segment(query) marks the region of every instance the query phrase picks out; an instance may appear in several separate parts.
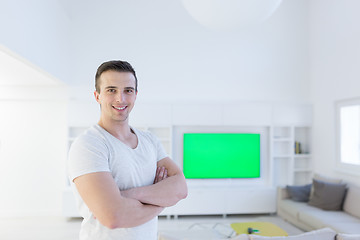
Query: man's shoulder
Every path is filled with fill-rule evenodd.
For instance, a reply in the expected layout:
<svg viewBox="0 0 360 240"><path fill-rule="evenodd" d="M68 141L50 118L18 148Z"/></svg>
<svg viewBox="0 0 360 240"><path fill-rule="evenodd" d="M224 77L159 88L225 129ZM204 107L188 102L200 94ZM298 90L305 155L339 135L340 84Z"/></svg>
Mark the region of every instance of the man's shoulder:
<svg viewBox="0 0 360 240"><path fill-rule="evenodd" d="M101 139L104 139L103 133L101 131L97 126L98 125L94 125L83 131L79 136L78 135L74 141L74 143L79 144L86 144L93 143L101 141Z"/></svg>
<svg viewBox="0 0 360 240"><path fill-rule="evenodd" d="M131 127L131 128L135 133L138 137L143 138L149 139L150 140L154 140L152 139L156 138L154 134L148 130L136 129L138 128Z"/></svg>

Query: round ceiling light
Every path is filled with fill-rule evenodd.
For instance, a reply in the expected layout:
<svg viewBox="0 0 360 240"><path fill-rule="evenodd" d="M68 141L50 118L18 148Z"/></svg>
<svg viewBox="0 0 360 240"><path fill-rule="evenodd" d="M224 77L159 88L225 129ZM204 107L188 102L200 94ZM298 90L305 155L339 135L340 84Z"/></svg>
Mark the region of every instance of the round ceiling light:
<svg viewBox="0 0 360 240"><path fill-rule="evenodd" d="M188 12L196 21L205 26L214 29L237 29L252 26L262 22L268 18L273 14L280 4L282 0L182 0L184 6Z"/></svg>

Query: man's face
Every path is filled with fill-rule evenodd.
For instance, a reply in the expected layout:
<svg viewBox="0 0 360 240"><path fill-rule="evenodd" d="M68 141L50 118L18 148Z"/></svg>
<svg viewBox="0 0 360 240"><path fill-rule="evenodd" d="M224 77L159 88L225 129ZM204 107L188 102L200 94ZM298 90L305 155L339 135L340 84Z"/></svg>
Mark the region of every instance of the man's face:
<svg viewBox="0 0 360 240"><path fill-rule="evenodd" d="M136 99L137 93L135 90L135 78L133 74L129 72L121 72L109 70L102 73L100 77L100 93L95 91L94 93L96 100L101 106L101 121L127 122L129 114L133 107Z"/></svg>

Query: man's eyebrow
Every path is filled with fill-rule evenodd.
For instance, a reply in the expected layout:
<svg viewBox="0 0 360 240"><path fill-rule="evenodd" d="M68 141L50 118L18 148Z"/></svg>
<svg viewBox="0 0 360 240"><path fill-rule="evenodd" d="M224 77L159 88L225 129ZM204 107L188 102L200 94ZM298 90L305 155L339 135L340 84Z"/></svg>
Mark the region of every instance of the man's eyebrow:
<svg viewBox="0 0 360 240"><path fill-rule="evenodd" d="M109 86L105 87L105 89L116 89L119 87L115 86ZM128 90L135 90L135 88L133 87L126 87L123 89Z"/></svg>
<svg viewBox="0 0 360 240"><path fill-rule="evenodd" d="M135 88L133 87L126 87L123 89L127 90L132 89L130 90L135 90Z"/></svg>

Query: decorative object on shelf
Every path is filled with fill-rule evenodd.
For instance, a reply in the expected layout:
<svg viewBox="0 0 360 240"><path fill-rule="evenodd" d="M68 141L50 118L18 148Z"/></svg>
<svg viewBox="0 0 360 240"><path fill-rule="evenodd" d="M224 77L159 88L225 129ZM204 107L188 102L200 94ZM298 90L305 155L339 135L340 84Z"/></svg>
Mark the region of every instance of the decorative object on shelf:
<svg viewBox="0 0 360 240"><path fill-rule="evenodd" d="M301 154L302 153L301 144L300 142L296 141L295 142L295 147L294 145L295 153L296 154Z"/></svg>
<svg viewBox="0 0 360 240"><path fill-rule="evenodd" d="M280 185L302 185L310 183L312 174L311 161L311 126L282 126L278 125L271 128L272 139L271 144L271 160L273 164L274 174L273 182L275 186Z"/></svg>

